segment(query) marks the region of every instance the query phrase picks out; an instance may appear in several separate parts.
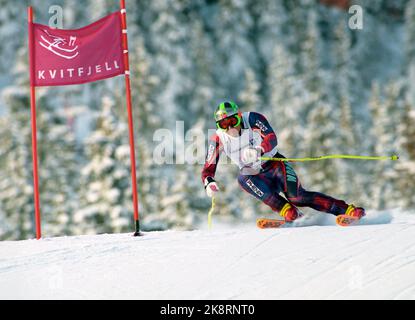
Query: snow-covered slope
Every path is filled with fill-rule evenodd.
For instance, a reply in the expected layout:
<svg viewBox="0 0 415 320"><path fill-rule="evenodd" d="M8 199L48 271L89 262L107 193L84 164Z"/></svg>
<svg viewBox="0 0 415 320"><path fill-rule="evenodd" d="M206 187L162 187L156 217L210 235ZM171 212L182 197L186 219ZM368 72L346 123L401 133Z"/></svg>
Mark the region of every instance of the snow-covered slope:
<svg viewBox="0 0 415 320"><path fill-rule="evenodd" d="M0 242L0 299L187 299L408 299L415 299L415 216L402 214L398 220L387 213L368 215L365 224L346 228L334 226L332 217L320 215L319 226L306 226L312 222L302 222L302 227L273 230L260 230L251 225L229 229L214 227L212 231L204 230L188 232L150 232L141 237L135 238L128 234L49 238L37 241Z"/></svg>

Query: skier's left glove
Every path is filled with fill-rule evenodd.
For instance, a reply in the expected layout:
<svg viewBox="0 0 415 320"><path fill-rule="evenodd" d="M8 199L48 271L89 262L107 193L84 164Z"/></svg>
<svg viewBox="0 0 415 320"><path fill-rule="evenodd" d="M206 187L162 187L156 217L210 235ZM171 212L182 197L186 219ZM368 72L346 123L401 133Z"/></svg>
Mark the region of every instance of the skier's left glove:
<svg viewBox="0 0 415 320"><path fill-rule="evenodd" d="M212 177L206 177L204 181L205 189L207 194L211 199L219 190L219 189L215 181Z"/></svg>
<svg viewBox="0 0 415 320"><path fill-rule="evenodd" d="M247 148L242 151L242 155L241 160L246 164L253 164L259 161L259 157L261 156L261 152L262 148L260 147L249 147L251 148Z"/></svg>

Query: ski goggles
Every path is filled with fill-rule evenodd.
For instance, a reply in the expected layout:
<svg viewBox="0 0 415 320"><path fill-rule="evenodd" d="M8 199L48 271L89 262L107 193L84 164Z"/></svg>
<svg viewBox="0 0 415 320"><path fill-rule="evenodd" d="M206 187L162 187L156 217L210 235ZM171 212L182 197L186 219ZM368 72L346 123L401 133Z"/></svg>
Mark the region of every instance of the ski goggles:
<svg viewBox="0 0 415 320"><path fill-rule="evenodd" d="M241 122L241 117L237 114L231 116L220 120L216 122L216 124L217 128L223 130L227 130L230 128L237 127Z"/></svg>

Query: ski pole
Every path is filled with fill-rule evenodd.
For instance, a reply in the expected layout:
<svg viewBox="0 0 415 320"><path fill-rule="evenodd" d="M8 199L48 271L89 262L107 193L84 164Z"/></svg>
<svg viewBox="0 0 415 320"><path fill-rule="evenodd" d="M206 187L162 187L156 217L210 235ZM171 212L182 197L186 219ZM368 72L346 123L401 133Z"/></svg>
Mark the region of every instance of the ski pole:
<svg viewBox="0 0 415 320"><path fill-rule="evenodd" d="M211 207L208 214L208 228L210 231L212 224L212 216L215 206L215 197L212 197Z"/></svg>
<svg viewBox="0 0 415 320"><path fill-rule="evenodd" d="M399 159L398 155L386 156L365 156L353 155L349 155L333 154L335 155L330 155L314 157L302 158L280 158L264 157L260 157L260 160L273 161L286 161L298 162L313 161L329 159L341 159L339 158L346 159L368 160L391 160L395 161Z"/></svg>

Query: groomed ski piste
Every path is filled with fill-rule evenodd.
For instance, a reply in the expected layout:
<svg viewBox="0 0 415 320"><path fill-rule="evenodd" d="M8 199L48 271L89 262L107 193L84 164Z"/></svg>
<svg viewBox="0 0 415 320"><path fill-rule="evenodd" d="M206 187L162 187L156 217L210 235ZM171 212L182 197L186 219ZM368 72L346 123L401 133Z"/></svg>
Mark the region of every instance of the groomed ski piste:
<svg viewBox="0 0 415 320"><path fill-rule="evenodd" d="M0 299L213 299L341 299L415 299L415 213L392 211L370 211L360 225L348 227L336 227L333 216L318 214L298 222L296 226L263 230L256 228L254 223L247 225L222 225L214 217L212 230L147 232L142 237L132 237L132 233L49 238L39 240L11 241L0 242Z"/></svg>

